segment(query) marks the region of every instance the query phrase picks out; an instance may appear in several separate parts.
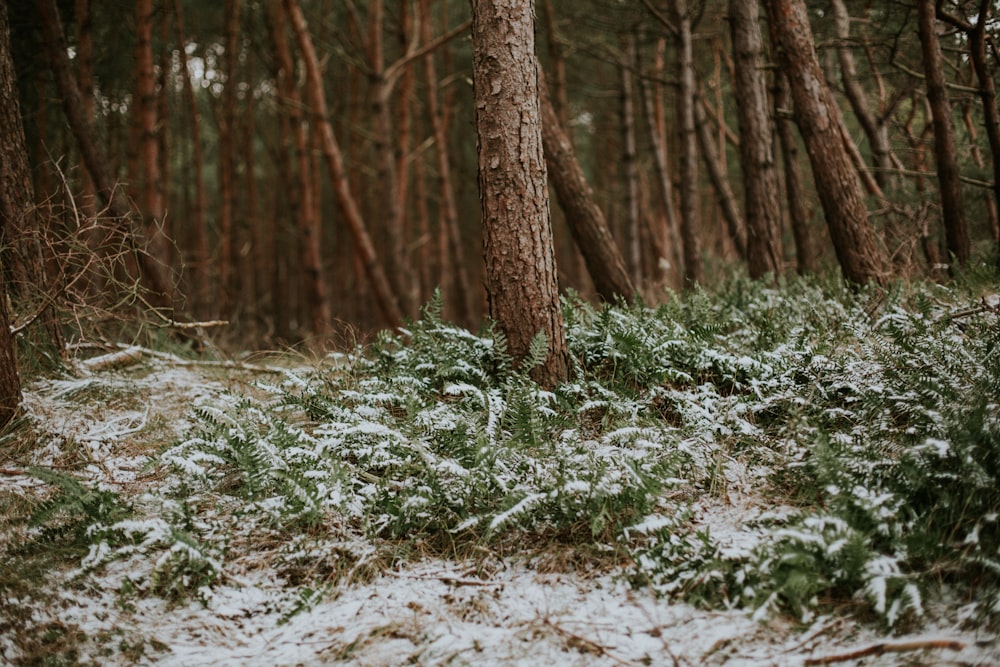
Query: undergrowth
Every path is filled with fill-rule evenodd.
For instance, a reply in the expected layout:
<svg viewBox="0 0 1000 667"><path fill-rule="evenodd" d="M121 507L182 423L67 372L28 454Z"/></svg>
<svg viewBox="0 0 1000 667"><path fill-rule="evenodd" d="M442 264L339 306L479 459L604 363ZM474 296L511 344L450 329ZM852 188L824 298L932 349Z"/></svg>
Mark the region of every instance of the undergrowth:
<svg viewBox="0 0 1000 667"><path fill-rule="evenodd" d="M307 608L331 586L381 557L391 562L408 552L458 554L497 546L557 539L629 559L625 574L634 583L699 605L744 607L761 617L783 611L805 620L824 607L848 603L893 627L920 621L930 598L952 590L969 601L968 615L994 622L1000 615L1000 334L995 303L958 288L897 285L885 292L852 291L837 283L795 280L774 287L738 280L713 295L695 290L654 309L640 304L596 308L570 296L564 306L574 376L552 392L542 390L510 362L501 333L491 329L474 334L443 321L438 298L408 328L314 369L283 369L280 381L259 384L252 395L228 394L196 403L191 432L159 453L164 483L129 504L48 472L40 476L58 490L36 517L42 527L89 543L83 568L101 568L116 560L147 564L122 583L129 594L210 597L213 584L227 578L231 559L257 544L271 544L271 563L297 593L290 597L290 612ZM701 519L709 507L737 496L762 507L740 526L715 531Z"/></svg>

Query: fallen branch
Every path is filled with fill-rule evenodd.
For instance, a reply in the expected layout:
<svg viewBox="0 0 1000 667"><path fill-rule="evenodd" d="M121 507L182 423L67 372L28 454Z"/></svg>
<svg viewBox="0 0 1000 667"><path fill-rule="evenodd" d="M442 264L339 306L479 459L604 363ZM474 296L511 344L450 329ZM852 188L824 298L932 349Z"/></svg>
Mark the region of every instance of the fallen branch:
<svg viewBox="0 0 1000 667"><path fill-rule="evenodd" d="M804 661L804 665L808 666L817 665L825 665L853 660L865 657L881 655L887 653L897 653L933 649L947 649L957 651L963 650L966 646L962 642L951 640L914 640L903 642L889 642L876 644L846 653L814 658L809 658Z"/></svg>
<svg viewBox="0 0 1000 667"><path fill-rule="evenodd" d="M135 346L131 346L122 350L98 356L83 361L82 365L91 371L102 371L122 368L139 363L143 358L143 349Z"/></svg>

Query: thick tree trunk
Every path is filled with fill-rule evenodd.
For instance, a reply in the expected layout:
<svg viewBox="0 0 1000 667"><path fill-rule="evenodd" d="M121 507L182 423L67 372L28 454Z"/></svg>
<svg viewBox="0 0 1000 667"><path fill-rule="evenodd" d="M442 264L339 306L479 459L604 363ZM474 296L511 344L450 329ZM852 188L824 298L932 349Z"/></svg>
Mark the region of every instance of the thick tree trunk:
<svg viewBox="0 0 1000 667"><path fill-rule="evenodd" d="M296 0L284 0L284 6L291 22L306 71L306 84L310 108L322 142L322 151L330 173L338 203L351 231L358 255L372 289L381 314L388 325L394 327L401 325L404 318L396 296L391 287L346 179L343 158L329 119L326 100L317 57L304 16Z"/></svg>
<svg viewBox="0 0 1000 667"><path fill-rule="evenodd" d="M65 39L55 0L37 0L36 5L40 15L44 46L48 55L66 117L78 146L84 163L111 217L117 218L126 225L125 231L141 241L143 235L133 216L131 207L123 191L113 180L109 161L101 143L97 139L93 119L85 114L76 80L72 73ZM148 298L154 307L172 312L172 287L160 260L147 252L140 251L136 254L142 277L149 291Z"/></svg>
<svg viewBox="0 0 1000 667"><path fill-rule="evenodd" d="M508 349L517 364L524 360L536 335L545 335L549 350L544 362L529 372L544 387L552 387L568 378L569 362L559 298L539 112L538 77L535 55L532 2L528 0L473 0L473 65L477 136L478 176L484 224L484 250L486 281L490 315L507 337Z"/></svg>
<svg viewBox="0 0 1000 667"><path fill-rule="evenodd" d="M549 96L545 79L539 74L539 92L544 154L549 178L558 198L572 236L583 257L598 294L607 301L612 302L617 299L630 300L636 291L623 258L606 222L605 216L595 200L594 194L576 158L567 132L561 125Z"/></svg>
<svg viewBox="0 0 1000 667"><path fill-rule="evenodd" d="M29 166L15 74L11 53L10 35L7 3L0 3L0 155L4 156L0 162L0 238L3 247L11 242L11 234L20 228L21 221L34 207L34 190ZM0 428L7 425L16 415L21 406L21 385L18 370L15 341L10 328L10 314L7 307L6 272L0 269ZM0 265L5 265L9 252L0 250Z"/></svg>
<svg viewBox="0 0 1000 667"><path fill-rule="evenodd" d="M765 0L772 41L779 65L787 74L794 106L794 115L809 156L819 196L842 271L848 280L861 284L872 282L883 284L887 278L884 259L869 219L857 173L844 146L841 132L842 118L841 113L826 83L816 53L804 0Z"/></svg>
<svg viewBox="0 0 1000 667"><path fill-rule="evenodd" d="M740 161L743 177L747 240L746 255L751 278L760 278L768 274L777 275L781 270L781 209L778 196L778 179L762 55L763 47L756 0L729 0L729 14L734 56L734 82L737 114L740 132Z"/></svg>

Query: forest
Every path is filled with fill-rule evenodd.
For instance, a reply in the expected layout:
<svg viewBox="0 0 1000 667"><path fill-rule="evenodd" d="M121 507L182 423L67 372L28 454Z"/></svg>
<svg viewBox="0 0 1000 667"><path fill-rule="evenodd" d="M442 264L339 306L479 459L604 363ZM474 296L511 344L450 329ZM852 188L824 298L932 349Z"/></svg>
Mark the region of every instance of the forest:
<svg viewBox="0 0 1000 667"><path fill-rule="evenodd" d="M14 0L0 4L0 663L16 665L419 664L730 665L1000 664L1000 124L995 85L999 7L989 0L281 0Z"/></svg>
<svg viewBox="0 0 1000 667"><path fill-rule="evenodd" d="M120 305L156 310L167 320L229 323L209 335L252 348L309 341L349 344L367 332L411 318L439 287L448 319L475 328L486 314L468 3L439 0L197 3L153 0L137 2L9 2L11 44L34 202L33 213L5 223L15 253L13 322L23 322L48 303L63 324L105 319ZM606 300L644 298L655 304L692 285L710 286L737 273L759 278L842 270L851 281L884 283L894 277L941 277L969 262L992 262L996 255L1000 130L995 93L995 10L990 2L923 1L739 2L626 2L540 0L535 8L536 52L551 115L544 120L558 289ZM800 49L819 69L812 89L787 83L802 81ZM611 237L580 236L596 215ZM775 22L791 5L801 5L800 24ZM807 119L830 117L825 127Z"/></svg>

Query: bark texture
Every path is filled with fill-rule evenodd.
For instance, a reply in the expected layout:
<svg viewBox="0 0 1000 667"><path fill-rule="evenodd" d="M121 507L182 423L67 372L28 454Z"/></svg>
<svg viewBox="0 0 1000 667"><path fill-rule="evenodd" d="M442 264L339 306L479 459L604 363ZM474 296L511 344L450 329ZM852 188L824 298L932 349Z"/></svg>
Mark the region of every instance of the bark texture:
<svg viewBox="0 0 1000 667"><path fill-rule="evenodd" d="M819 197L842 272L849 281L861 284L872 282L883 284L887 278L885 262L869 219L858 177L841 135L842 115L826 83L816 53L807 11L803 0L765 0L771 37L778 63L787 76L794 107L794 117L808 152Z"/></svg>
<svg viewBox="0 0 1000 667"><path fill-rule="evenodd" d="M692 20L688 0L675 0L674 7L676 15L678 59L677 63L679 84L678 101L678 115L680 126L680 181L679 190L685 283L689 286L700 282L702 278L701 237L699 227L698 184L698 156L694 106L696 102L696 92L693 53Z"/></svg>
<svg viewBox="0 0 1000 667"><path fill-rule="evenodd" d="M19 227L18 221L34 204L34 194L28 160L13 62L12 63L7 3L0 3L0 156L0 239L7 245L10 233ZM0 256L0 299L0 427L5 426L19 411L21 400L21 385L18 371L15 342L10 327L10 314L7 306L6 277L7 252Z"/></svg>
<svg viewBox="0 0 1000 667"><path fill-rule="evenodd" d="M777 275L781 270L781 249L780 244L781 212L773 136L763 64L763 45L759 22L759 6L757 0L729 0L729 14L734 56L736 107L740 133L740 163L744 181L744 192L748 267L751 278L760 278L768 274Z"/></svg>
<svg viewBox="0 0 1000 667"><path fill-rule="evenodd" d="M530 371L534 380L549 388L568 378L568 356L559 298L539 109L537 64L535 58L533 7L530 0L473 0L473 65L476 118L479 186L484 226L485 275L490 315L507 338L508 350L518 364L528 354L533 338L540 333L547 338L548 352L544 362Z"/></svg>

